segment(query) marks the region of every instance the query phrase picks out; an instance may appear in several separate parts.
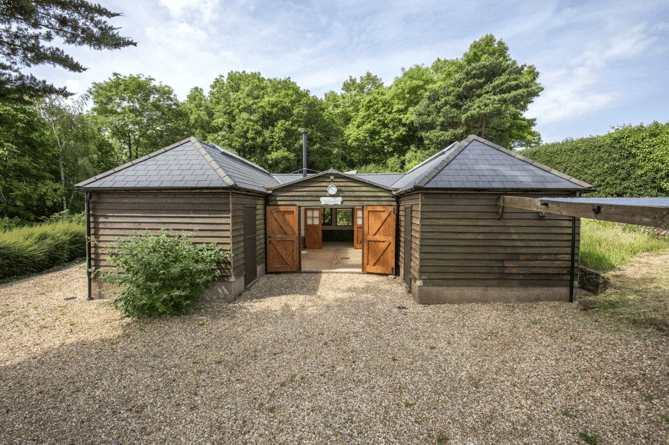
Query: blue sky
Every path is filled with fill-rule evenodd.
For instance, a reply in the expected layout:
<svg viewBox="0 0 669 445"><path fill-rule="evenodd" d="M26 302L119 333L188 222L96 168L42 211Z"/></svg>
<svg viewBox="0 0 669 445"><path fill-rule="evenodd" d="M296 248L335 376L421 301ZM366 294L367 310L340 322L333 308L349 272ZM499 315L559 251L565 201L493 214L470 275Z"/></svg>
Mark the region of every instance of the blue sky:
<svg viewBox="0 0 669 445"><path fill-rule="evenodd" d="M521 1L396 1L392 0L344 1L282 0L266 1L162 0L125 1L98 0L101 4L125 16L111 20L127 36L138 42L137 48L99 52L84 48L67 48L68 52L90 69L82 75L44 66L31 71L59 85L66 85L72 92L83 93L92 83L107 80L113 72L148 75L173 88L182 101L194 85L207 89L216 76L235 70L258 71L265 77L288 77L318 97L331 90L338 91L348 76L358 77L369 71L379 76L389 86L404 66L429 65L437 58L459 58L471 43L490 32L507 44L514 60L537 67L544 90L531 106L525 116L537 118L537 128L545 142L608 133L612 126L669 121L669 8L667 0L607 1L560 0L553 2Z"/></svg>

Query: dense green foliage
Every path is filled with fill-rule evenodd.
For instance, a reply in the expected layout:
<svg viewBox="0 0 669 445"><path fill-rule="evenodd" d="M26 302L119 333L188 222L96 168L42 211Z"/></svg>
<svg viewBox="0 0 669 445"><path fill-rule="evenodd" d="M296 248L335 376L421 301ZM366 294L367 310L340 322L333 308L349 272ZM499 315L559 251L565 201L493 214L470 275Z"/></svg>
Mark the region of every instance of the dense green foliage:
<svg viewBox="0 0 669 445"><path fill-rule="evenodd" d="M596 190L592 196L622 197L669 196L669 123L662 124L655 122L649 125L627 126L617 128L610 133L603 136L578 139L543 145L522 151L522 155L549 166L593 185Z"/></svg>
<svg viewBox="0 0 669 445"><path fill-rule="evenodd" d="M582 265L604 271L623 265L634 256L640 253L669 248L669 243L658 239L643 232L640 226L587 219L581 219L580 261Z"/></svg>
<svg viewBox="0 0 669 445"><path fill-rule="evenodd" d="M83 210L83 195L73 190L73 184L119 165L113 146L103 135L94 118L82 110L80 101L69 104L54 98L48 98L33 105L12 105L0 103L0 217L12 218L17 217L27 221L38 221L56 212L68 209L78 212Z"/></svg>
<svg viewBox="0 0 669 445"><path fill-rule="evenodd" d="M323 102L302 89L289 79L266 79L258 73L230 72L226 77L220 76L214 80L208 95L198 89L193 89L185 106L191 116L190 120L194 133L204 139L218 144L272 171L287 172L299 169L302 164L302 129L306 128L309 132L309 168L319 170L344 166L339 159L340 130L329 117Z"/></svg>
<svg viewBox="0 0 669 445"><path fill-rule="evenodd" d="M97 50L122 48L136 43L129 39L118 35L116 28L108 24L106 20L121 15L84 0L70 1L36 0L3 0L0 4L0 90L0 101L15 103L28 103L28 99L40 98L56 94L62 96L70 95L65 88L57 88L43 80L21 72L21 68L47 64L63 68L75 72L82 72L86 69L58 47L44 44L57 38L63 43L76 46L87 46Z"/></svg>
<svg viewBox="0 0 669 445"><path fill-rule="evenodd" d="M184 314L195 300L203 295L205 286L213 281L220 273L217 267L229 258L230 254L221 250L214 244L195 245L185 233L171 233L162 228L160 234L151 234L147 231L127 238L119 238L108 247L108 260L115 266L113 270L102 274L105 280L122 285L114 304L127 316L133 317Z"/></svg>
<svg viewBox="0 0 669 445"><path fill-rule="evenodd" d="M115 72L107 81L93 84L89 91L93 102L92 112L97 116L102 127L107 130L112 141L120 148L124 161L130 161L187 137L186 125L187 117L182 106L171 87L155 83L153 78L140 75L123 76Z"/></svg>
<svg viewBox="0 0 669 445"><path fill-rule="evenodd" d="M14 228L4 232L0 232L0 279L37 273L85 256L85 226L77 222L64 220L25 227Z"/></svg>

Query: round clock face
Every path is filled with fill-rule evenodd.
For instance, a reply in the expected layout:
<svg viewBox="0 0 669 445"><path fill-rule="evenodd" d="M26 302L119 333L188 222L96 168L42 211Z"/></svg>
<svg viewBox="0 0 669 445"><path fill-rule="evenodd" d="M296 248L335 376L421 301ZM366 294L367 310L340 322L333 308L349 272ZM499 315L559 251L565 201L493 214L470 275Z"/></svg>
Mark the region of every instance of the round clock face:
<svg viewBox="0 0 669 445"><path fill-rule="evenodd" d="M329 185L327 190L330 195L333 195L337 193L337 186L335 185Z"/></svg>

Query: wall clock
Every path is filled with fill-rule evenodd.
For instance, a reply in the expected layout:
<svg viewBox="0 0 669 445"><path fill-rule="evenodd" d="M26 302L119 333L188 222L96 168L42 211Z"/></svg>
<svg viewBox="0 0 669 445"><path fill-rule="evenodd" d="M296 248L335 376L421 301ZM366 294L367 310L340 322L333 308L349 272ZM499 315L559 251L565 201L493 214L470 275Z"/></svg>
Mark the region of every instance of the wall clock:
<svg viewBox="0 0 669 445"><path fill-rule="evenodd" d="M329 195L333 195L337 193L337 186L333 184L332 184L328 186L327 191Z"/></svg>

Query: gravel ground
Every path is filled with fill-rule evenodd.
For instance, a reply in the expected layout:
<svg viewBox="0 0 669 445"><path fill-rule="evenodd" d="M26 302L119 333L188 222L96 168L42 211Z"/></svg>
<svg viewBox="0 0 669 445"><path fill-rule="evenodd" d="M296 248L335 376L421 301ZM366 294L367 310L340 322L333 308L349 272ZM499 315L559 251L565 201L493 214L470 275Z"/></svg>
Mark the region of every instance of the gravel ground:
<svg viewBox="0 0 669 445"><path fill-rule="evenodd" d="M82 264L0 288L0 443L469 443L584 443L588 436L599 438L597 444L669 443L669 339L649 331L633 330L579 311L577 306L564 303L417 306L397 278L355 274L310 274L265 276L235 304L203 303L189 316L140 321L125 319L104 303L85 301L85 279Z"/></svg>

